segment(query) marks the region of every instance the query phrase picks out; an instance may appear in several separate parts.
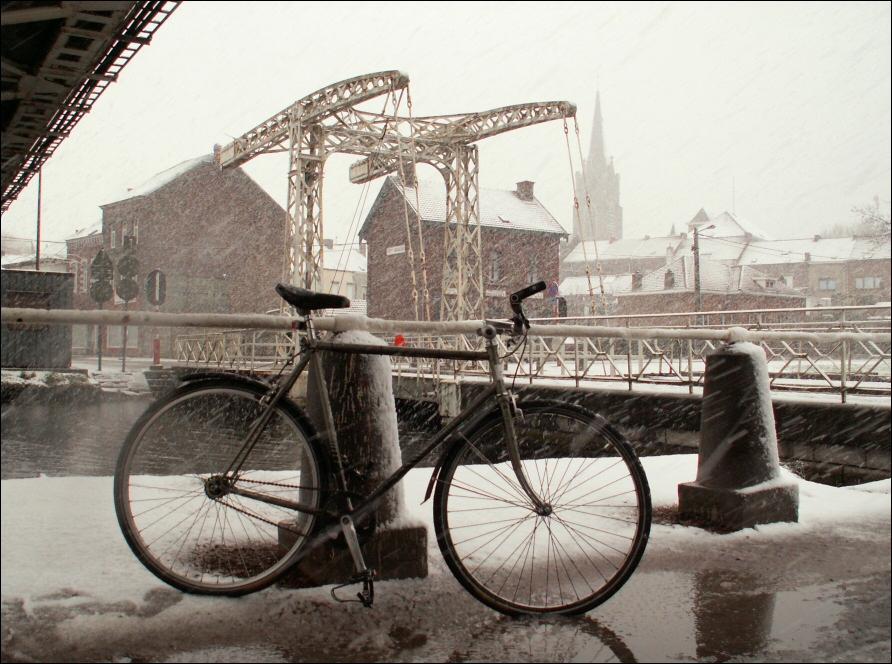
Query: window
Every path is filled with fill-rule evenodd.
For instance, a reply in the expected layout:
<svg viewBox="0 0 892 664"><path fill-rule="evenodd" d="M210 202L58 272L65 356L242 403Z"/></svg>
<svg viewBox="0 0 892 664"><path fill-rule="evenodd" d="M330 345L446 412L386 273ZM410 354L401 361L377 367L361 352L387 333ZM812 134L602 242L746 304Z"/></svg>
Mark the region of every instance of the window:
<svg viewBox="0 0 892 664"><path fill-rule="evenodd" d="M488 273L487 275L490 282L496 282L501 278L500 267L500 258L498 254L493 253L490 257L488 268Z"/></svg>
<svg viewBox="0 0 892 664"><path fill-rule="evenodd" d="M526 276L526 285L536 283L540 280L538 266L534 263L529 266Z"/></svg>
<svg viewBox="0 0 892 664"><path fill-rule="evenodd" d="M836 280L832 278L819 278L818 289L821 290L836 290L837 286Z"/></svg>
<svg viewBox="0 0 892 664"><path fill-rule="evenodd" d="M110 230L110 248L112 249L116 248L116 230L113 226Z"/></svg>
<svg viewBox="0 0 892 664"><path fill-rule="evenodd" d="M878 289L882 287L880 277L872 277L861 277L855 279L855 289Z"/></svg>
<svg viewBox="0 0 892 664"><path fill-rule="evenodd" d="M133 223L132 228L132 233L133 243L134 245L138 243L138 222L136 219Z"/></svg>

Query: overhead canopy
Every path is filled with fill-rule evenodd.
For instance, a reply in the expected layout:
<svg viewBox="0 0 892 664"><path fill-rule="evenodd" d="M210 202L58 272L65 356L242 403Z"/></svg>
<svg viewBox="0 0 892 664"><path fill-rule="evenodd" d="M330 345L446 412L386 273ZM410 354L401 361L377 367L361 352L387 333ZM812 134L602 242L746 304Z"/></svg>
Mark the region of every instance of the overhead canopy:
<svg viewBox="0 0 892 664"><path fill-rule="evenodd" d="M2 212L6 210L76 124L141 47L149 44L154 33L180 3L176 1L131 2L106 1L56 2L22 1L2 1L2 46L2 150L0 156L2 167Z"/></svg>

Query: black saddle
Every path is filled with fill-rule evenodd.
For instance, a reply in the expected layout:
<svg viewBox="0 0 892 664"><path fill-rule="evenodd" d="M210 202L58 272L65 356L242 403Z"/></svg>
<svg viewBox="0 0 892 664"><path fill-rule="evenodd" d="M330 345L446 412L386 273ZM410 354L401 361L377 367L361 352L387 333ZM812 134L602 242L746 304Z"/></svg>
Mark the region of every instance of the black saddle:
<svg viewBox="0 0 892 664"><path fill-rule="evenodd" d="M287 302L300 311L309 311L325 309L335 309L346 308L350 306L350 300L343 296L331 294L320 293L290 285L280 283L275 286L276 292Z"/></svg>

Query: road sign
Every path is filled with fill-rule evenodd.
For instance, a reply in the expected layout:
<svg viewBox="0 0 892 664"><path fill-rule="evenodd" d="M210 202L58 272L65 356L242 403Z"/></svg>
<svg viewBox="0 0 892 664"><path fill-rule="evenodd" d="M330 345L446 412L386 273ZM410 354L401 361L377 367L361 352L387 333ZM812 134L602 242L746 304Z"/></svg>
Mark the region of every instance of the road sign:
<svg viewBox="0 0 892 664"><path fill-rule="evenodd" d="M96 303L101 304L111 299L113 292L112 286L113 266L112 262L104 250L100 250L94 258L91 264L90 275L90 297Z"/></svg>
<svg viewBox="0 0 892 664"><path fill-rule="evenodd" d="M138 260L131 253L125 253L118 261L116 267L116 276L115 291L119 298L127 302L136 298L139 292L139 288L136 279L139 266Z"/></svg>
<svg viewBox="0 0 892 664"><path fill-rule="evenodd" d="M122 277L135 277L138 270L138 260L131 254L126 254L120 258L117 264L117 272Z"/></svg>
<svg viewBox="0 0 892 664"><path fill-rule="evenodd" d="M138 285L132 278L122 277L117 282L115 290L119 298L127 302L136 298L138 294Z"/></svg>
<svg viewBox="0 0 892 664"><path fill-rule="evenodd" d="M103 303L111 299L113 295L113 291L112 284L107 281L96 281L91 283L89 292L92 300L97 303Z"/></svg>
<svg viewBox="0 0 892 664"><path fill-rule="evenodd" d="M166 291L166 277L160 269L154 269L147 276L145 286L145 291L147 299L153 306L160 306L165 301Z"/></svg>

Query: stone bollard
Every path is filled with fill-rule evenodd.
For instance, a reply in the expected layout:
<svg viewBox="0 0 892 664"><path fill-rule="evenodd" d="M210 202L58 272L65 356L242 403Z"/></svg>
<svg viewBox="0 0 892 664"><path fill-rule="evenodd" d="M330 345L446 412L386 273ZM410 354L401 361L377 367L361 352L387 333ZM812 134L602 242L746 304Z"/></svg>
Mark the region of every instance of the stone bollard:
<svg viewBox="0 0 892 664"><path fill-rule="evenodd" d="M798 520L798 484L783 480L780 471L774 420L769 391L769 379L764 353L760 347L745 341L726 344L706 358L697 480L678 485L680 518L695 520L715 529L733 531L763 523Z"/></svg>
<svg viewBox="0 0 892 664"><path fill-rule="evenodd" d="M365 496L402 465L389 357L383 356L323 352L322 365L341 453L346 461L346 480L355 506L359 497ZM403 486L399 484L381 498L371 518L357 524L366 564L376 571L378 579L425 577L427 573L427 532L424 525L407 523L404 513ZM353 560L343 540L339 538L334 543L324 545L309 554L284 579L284 586L309 587L343 582L355 574ZM308 411L318 431L325 432L321 401L315 377L310 375L307 393ZM345 343L377 345L384 343L367 332L351 331L337 334L330 341ZM289 545L290 531L279 530L281 544Z"/></svg>

